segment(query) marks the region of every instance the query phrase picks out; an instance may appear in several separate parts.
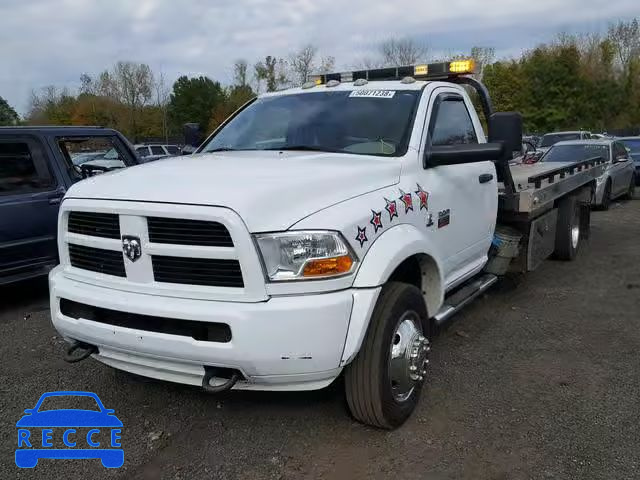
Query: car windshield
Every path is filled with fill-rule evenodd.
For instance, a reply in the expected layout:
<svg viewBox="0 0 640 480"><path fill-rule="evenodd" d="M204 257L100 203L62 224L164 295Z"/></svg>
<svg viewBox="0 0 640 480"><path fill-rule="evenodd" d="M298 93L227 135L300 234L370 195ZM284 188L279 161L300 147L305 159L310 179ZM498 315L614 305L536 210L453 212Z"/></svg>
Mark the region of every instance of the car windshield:
<svg viewBox="0 0 640 480"><path fill-rule="evenodd" d="M308 150L384 156L400 156L406 152L416 107L420 91L366 91L372 94L362 95L362 90L283 95L259 98L240 113L210 139L200 152L247 150Z"/></svg>
<svg viewBox="0 0 640 480"><path fill-rule="evenodd" d="M90 396L80 395L57 395L44 398L37 412L68 409L72 409L94 411L100 411L99 406L94 398Z"/></svg>
<svg viewBox="0 0 640 480"><path fill-rule="evenodd" d="M596 157L601 157L608 161L609 157L609 146L605 145L585 144L577 144L573 145L555 145L543 156L542 161L547 162L575 162L590 159Z"/></svg>
<svg viewBox="0 0 640 480"><path fill-rule="evenodd" d="M578 140L581 138L579 133L566 133L562 134L547 134L543 136L540 146L543 147L549 147L561 141Z"/></svg>

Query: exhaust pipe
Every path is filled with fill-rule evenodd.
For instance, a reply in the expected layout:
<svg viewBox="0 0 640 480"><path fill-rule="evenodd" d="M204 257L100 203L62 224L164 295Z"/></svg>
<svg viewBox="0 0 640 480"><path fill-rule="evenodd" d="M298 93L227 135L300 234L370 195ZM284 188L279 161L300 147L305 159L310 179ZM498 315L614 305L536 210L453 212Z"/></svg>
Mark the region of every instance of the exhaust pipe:
<svg viewBox="0 0 640 480"><path fill-rule="evenodd" d="M241 374L237 370L224 368L220 368L208 366L204 366L205 374L202 381L202 388L209 393L219 393L230 390L237 382L241 378ZM211 385L211 380L216 378L226 380L222 385ZM226 377L230 374L229 378Z"/></svg>
<svg viewBox="0 0 640 480"><path fill-rule="evenodd" d="M68 345L65 351L63 358L65 362L72 363L76 363L84 360L88 358L93 354L98 353L98 349L96 346L88 344L84 342L75 341ZM79 351L80 352L79 356L74 353Z"/></svg>

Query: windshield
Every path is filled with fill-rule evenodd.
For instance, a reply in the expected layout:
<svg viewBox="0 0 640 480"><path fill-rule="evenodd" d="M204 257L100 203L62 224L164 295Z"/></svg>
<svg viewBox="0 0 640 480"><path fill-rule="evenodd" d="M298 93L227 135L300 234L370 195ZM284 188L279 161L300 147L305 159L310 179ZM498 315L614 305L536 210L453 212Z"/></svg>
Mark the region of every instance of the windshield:
<svg viewBox="0 0 640 480"><path fill-rule="evenodd" d="M556 143L562 141L577 140L581 139L580 133L567 133L563 134L547 134L543 136L540 146L543 147L548 147L552 146Z"/></svg>
<svg viewBox="0 0 640 480"><path fill-rule="evenodd" d="M640 161L640 138L636 139L621 139L622 143L631 151L631 155L634 161Z"/></svg>
<svg viewBox="0 0 640 480"><path fill-rule="evenodd" d="M86 395L55 395L44 398L37 412L66 409L71 409L95 411L100 411L99 406L94 398Z"/></svg>
<svg viewBox="0 0 640 480"><path fill-rule="evenodd" d="M384 156L400 156L406 152L418 97L421 91L376 91L379 95L358 95L364 91L358 90L285 95L260 98L241 112L217 133L203 148L201 152L236 150L312 150Z"/></svg>
<svg viewBox="0 0 640 480"><path fill-rule="evenodd" d="M580 145L558 145L554 146L543 156L542 161L547 162L576 162L589 159L596 157L601 157L608 161L609 159L609 146L605 145L584 144Z"/></svg>

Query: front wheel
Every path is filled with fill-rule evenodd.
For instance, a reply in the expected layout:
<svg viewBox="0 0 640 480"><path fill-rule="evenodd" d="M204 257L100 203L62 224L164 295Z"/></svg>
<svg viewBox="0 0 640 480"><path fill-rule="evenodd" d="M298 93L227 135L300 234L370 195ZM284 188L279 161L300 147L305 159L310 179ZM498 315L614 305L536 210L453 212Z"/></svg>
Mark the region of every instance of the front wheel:
<svg viewBox="0 0 640 480"><path fill-rule="evenodd" d="M634 198L635 193L636 181L635 176L632 176L628 189L624 196L624 198L630 200Z"/></svg>
<svg viewBox="0 0 640 480"><path fill-rule="evenodd" d="M360 422L380 428L389 429L396 428L406 421L416 407L424 381L428 374L428 358L431 347L429 341L430 333L429 322L424 299L419 289L414 286L397 282L390 282L383 287L374 310L369 327L360 351L355 359L347 368L345 375L345 384L347 401L352 415Z"/></svg>

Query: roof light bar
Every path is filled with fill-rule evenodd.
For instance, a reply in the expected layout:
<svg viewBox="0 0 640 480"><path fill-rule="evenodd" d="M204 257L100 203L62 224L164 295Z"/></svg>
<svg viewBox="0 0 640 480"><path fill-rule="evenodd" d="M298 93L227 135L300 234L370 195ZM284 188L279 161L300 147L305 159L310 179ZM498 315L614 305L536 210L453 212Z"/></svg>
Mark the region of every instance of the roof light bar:
<svg viewBox="0 0 640 480"><path fill-rule="evenodd" d="M400 80L406 77L413 77L420 80L441 79L445 79L463 75L471 74L475 72L475 61L472 59L462 59L449 62L444 62L428 64L421 64L412 66L394 67L325 74L308 76L310 81L314 81L317 85L324 84L331 80L337 80L341 82L354 82L360 79L369 81L382 80Z"/></svg>

